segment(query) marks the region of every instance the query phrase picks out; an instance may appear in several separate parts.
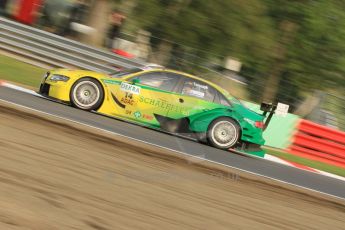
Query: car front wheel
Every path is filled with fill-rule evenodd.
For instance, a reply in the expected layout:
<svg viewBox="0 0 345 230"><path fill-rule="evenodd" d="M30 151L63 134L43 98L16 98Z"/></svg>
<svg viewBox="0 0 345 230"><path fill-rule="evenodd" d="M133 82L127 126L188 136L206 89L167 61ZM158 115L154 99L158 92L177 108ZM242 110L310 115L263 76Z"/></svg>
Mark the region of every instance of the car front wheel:
<svg viewBox="0 0 345 230"><path fill-rule="evenodd" d="M237 122L229 118L220 118L215 120L214 120L210 125L207 132L207 139L209 144L217 148L222 149L228 149L234 146L238 141L240 137L240 128Z"/></svg>
<svg viewBox="0 0 345 230"><path fill-rule="evenodd" d="M73 106L83 110L97 110L101 105L103 101L104 96L104 92L102 87L100 83L96 80L92 78L83 78L77 81L76 81L71 90L70 95L71 102Z"/></svg>

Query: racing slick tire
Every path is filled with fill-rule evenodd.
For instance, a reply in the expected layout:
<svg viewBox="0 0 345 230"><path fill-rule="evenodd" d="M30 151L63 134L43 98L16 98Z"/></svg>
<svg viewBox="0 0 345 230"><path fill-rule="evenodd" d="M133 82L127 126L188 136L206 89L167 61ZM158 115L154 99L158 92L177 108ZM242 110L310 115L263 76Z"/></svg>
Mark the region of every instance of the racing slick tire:
<svg viewBox="0 0 345 230"><path fill-rule="evenodd" d="M92 78L86 77L80 79L74 83L72 87L70 92L70 96L71 104L75 107L80 109L89 111L94 110L96 110L102 105L104 97L104 91L102 85L96 80Z"/></svg>
<svg viewBox="0 0 345 230"><path fill-rule="evenodd" d="M229 118L223 117L215 120L210 124L206 136L207 134L207 140L210 145L220 149L228 149L236 145L240 137L240 127L237 122Z"/></svg>

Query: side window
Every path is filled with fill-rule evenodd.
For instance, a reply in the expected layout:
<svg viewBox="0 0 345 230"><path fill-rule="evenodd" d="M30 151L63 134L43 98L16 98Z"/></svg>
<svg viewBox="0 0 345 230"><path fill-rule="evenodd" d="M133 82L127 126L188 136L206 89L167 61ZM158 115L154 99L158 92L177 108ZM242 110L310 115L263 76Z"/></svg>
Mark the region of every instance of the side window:
<svg viewBox="0 0 345 230"><path fill-rule="evenodd" d="M219 99L219 103L222 105L227 106L231 106L231 105L228 100L224 97L224 95L219 92L218 91Z"/></svg>
<svg viewBox="0 0 345 230"><path fill-rule="evenodd" d="M182 94L185 95L196 97L207 101L213 102L215 98L216 94L216 90L212 87L205 83L194 79L189 78L185 80L185 81L182 88Z"/></svg>
<svg viewBox="0 0 345 230"><path fill-rule="evenodd" d="M162 90L168 91L172 91L177 84L180 78L178 75L171 75L164 72L148 72L150 73L145 73L143 74L130 79L128 80L138 79L140 80L140 84L149 86L161 89Z"/></svg>

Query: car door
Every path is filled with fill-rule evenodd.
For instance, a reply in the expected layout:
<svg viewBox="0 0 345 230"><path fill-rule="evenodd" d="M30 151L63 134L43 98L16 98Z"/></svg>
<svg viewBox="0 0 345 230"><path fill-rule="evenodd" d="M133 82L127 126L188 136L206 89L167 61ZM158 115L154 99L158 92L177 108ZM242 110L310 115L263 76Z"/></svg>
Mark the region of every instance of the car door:
<svg viewBox="0 0 345 230"><path fill-rule="evenodd" d="M135 86L140 87L140 93L134 97L135 108L134 106L131 111L128 111L132 119L134 119L139 122L159 126L160 124L157 117L163 117L167 116L169 110L173 109L174 105L172 103L172 95L177 94L173 91L177 89L176 88L180 79L180 75L169 75L164 71L151 71L136 76L126 80L140 82L135 84Z"/></svg>
<svg viewBox="0 0 345 230"><path fill-rule="evenodd" d="M177 104L178 109L174 110L170 110L168 113L168 117L175 119L178 119L189 116L216 108L220 107L220 105L214 101L216 101L217 90L205 82L192 78L185 76L178 90L178 93L174 95L172 100Z"/></svg>

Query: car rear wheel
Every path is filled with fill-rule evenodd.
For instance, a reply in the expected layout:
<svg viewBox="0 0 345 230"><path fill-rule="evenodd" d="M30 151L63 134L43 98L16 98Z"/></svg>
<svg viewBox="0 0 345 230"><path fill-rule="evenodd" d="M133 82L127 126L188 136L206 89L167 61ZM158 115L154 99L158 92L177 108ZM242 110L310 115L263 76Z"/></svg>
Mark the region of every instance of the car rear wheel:
<svg viewBox="0 0 345 230"><path fill-rule="evenodd" d="M214 120L210 125L207 132L207 139L209 144L217 148L222 149L228 149L234 146L238 141L240 137L240 128L237 122L229 118L220 118L215 120Z"/></svg>
<svg viewBox="0 0 345 230"><path fill-rule="evenodd" d="M100 83L96 80L92 78L83 78L77 81L76 81L71 90L70 95L71 102L73 106L83 110L97 110L101 105L103 101L104 96L104 92L102 87Z"/></svg>

